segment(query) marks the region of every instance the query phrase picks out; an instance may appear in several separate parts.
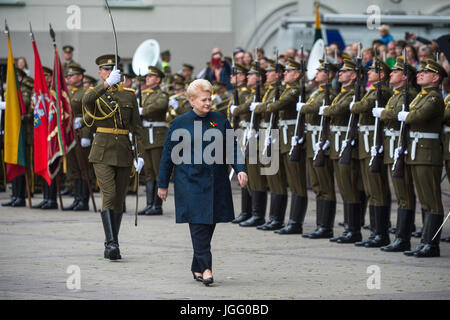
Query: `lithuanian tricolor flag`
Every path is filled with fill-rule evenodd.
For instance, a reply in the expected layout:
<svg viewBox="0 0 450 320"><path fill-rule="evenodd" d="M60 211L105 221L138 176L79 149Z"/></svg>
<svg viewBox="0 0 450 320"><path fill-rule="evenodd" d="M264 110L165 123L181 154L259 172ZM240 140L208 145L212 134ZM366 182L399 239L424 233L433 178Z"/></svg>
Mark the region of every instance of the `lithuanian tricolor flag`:
<svg viewBox="0 0 450 320"><path fill-rule="evenodd" d="M4 136L5 154L4 160L7 165L7 178L11 181L16 177L24 173L27 165L24 135L21 119L22 115L26 113L25 107L17 79L16 74L10 39L8 34L8 60L7 65L6 88L5 100L6 104L5 113L5 132Z"/></svg>

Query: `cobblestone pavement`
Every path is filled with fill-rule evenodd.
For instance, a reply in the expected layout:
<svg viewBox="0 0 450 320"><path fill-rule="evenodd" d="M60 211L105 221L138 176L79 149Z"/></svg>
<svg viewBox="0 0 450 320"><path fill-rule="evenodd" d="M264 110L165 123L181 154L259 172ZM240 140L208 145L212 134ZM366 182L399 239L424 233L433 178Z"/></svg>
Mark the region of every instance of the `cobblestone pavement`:
<svg viewBox="0 0 450 320"><path fill-rule="evenodd" d="M135 196L127 196L128 213L124 215L120 233L122 260L113 262L103 258L103 244L104 238L100 215L93 212L44 211L37 209L0 207L0 299L450 299L450 243L441 243L441 257L428 259L408 257L400 253L385 253L379 250L332 243L326 239L314 240L305 239L298 235L279 235L272 232L240 227L231 223L218 225L212 242L214 285L207 287L193 280L190 270L192 249L188 226L184 224L175 224L173 191L170 187L168 201L164 203L164 216L139 216L138 227L134 226ZM310 190L308 211L303 230L308 233L315 228L315 205L314 196ZM446 210L450 209L450 186L443 181L443 199ZM237 216L240 209L240 189L233 184L234 205ZM343 220L342 204L338 202L338 211L336 219L335 234L344 231L336 223ZM76 267L80 272L80 289L69 289L73 283ZM140 187L140 208L145 204L144 187ZM443 236L450 236L450 222L444 227ZM1 203L9 198L10 191L0 194ZM37 193L32 200L33 204L40 202L43 196ZM391 220L395 224L396 218L394 201ZM63 197L64 204L69 205L73 200L69 197ZM99 207L102 199L97 192L96 201ZM419 239L412 238L413 248L419 243ZM420 215L417 211L416 224L421 225ZM363 229L363 237L367 238L369 231ZM372 282L379 274L379 282Z"/></svg>

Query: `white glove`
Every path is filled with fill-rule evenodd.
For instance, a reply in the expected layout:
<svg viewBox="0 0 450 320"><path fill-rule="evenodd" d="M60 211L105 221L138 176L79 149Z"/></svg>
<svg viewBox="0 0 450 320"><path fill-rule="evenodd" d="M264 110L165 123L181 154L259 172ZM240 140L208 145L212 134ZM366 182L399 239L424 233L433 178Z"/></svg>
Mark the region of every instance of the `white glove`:
<svg viewBox="0 0 450 320"><path fill-rule="evenodd" d="M371 149L371 155L372 157L376 157L378 152L377 151L375 146L372 146Z"/></svg>
<svg viewBox="0 0 450 320"><path fill-rule="evenodd" d="M0 110L5 110L6 106L6 102L4 102L1 98L0 96Z"/></svg>
<svg viewBox="0 0 450 320"><path fill-rule="evenodd" d="M138 107L139 111L139 113L141 116L143 112L143 108L142 107Z"/></svg>
<svg viewBox="0 0 450 320"><path fill-rule="evenodd" d="M355 102L353 99L351 103L350 101L349 108L350 112L351 111L353 106Z"/></svg>
<svg viewBox="0 0 450 320"><path fill-rule="evenodd" d="M169 104L175 111L178 107L178 101L176 99L171 99L169 102Z"/></svg>
<svg viewBox="0 0 450 320"><path fill-rule="evenodd" d="M326 109L330 106L324 105L326 106L321 106L319 109L319 115L323 115L323 114L325 110Z"/></svg>
<svg viewBox="0 0 450 320"><path fill-rule="evenodd" d="M109 86L112 86L119 83L121 79L121 77L120 70L118 70L114 67L113 71L111 72L109 76L106 80Z"/></svg>
<svg viewBox="0 0 450 320"><path fill-rule="evenodd" d="M298 137L296 136L292 136L291 139L291 145L292 147L296 146L298 142L297 141Z"/></svg>
<svg viewBox="0 0 450 320"><path fill-rule="evenodd" d="M91 140L88 138L81 138L81 146L85 148L85 147L89 147L91 144Z"/></svg>
<svg viewBox="0 0 450 320"><path fill-rule="evenodd" d="M269 136L268 135L265 139L265 146L268 147L269 146L271 141L271 137Z"/></svg>
<svg viewBox="0 0 450 320"><path fill-rule="evenodd" d="M394 157L396 160L399 156L401 152L402 147L399 147L395 149L394 153ZM407 156L408 152L406 149L404 152L405 156L406 154Z"/></svg>
<svg viewBox="0 0 450 320"><path fill-rule="evenodd" d="M73 126L75 130L76 130L82 127L82 119L80 117L76 117L74 120Z"/></svg>
<svg viewBox="0 0 450 320"><path fill-rule="evenodd" d="M306 106L306 103L300 102L298 102L296 106L297 113L298 111L299 113L305 104Z"/></svg>
<svg viewBox="0 0 450 320"><path fill-rule="evenodd" d="M235 110L237 106L235 105L231 105L230 108L230 114L233 115L234 111Z"/></svg>
<svg viewBox="0 0 450 320"><path fill-rule="evenodd" d="M372 111L373 116L377 118L380 118L381 116L382 111L383 113L384 108L382 108L376 107L378 108L373 108Z"/></svg>
<svg viewBox="0 0 450 320"><path fill-rule="evenodd" d="M141 171L144 165L144 159L140 157L138 157L137 162L135 159L133 162L135 168L138 173L138 175Z"/></svg>
<svg viewBox="0 0 450 320"><path fill-rule="evenodd" d="M408 116L409 112L404 111L400 111L398 114L398 120L402 122L404 122L405 121L407 116Z"/></svg>
<svg viewBox="0 0 450 320"><path fill-rule="evenodd" d="M253 111L255 110L256 106L260 104L261 103L256 102L252 102L250 106L250 111L254 112Z"/></svg>
<svg viewBox="0 0 450 320"><path fill-rule="evenodd" d="M327 150L328 149L330 145L330 141L328 140L326 140L322 148L322 150Z"/></svg>
<svg viewBox="0 0 450 320"><path fill-rule="evenodd" d="M347 144L347 140L343 140L341 144L341 150L344 150L346 148Z"/></svg>

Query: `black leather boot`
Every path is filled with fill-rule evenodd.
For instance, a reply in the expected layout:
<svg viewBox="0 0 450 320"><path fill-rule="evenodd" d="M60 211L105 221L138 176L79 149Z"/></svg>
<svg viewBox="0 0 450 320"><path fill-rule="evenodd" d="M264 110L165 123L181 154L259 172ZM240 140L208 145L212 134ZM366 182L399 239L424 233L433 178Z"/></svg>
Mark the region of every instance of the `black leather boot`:
<svg viewBox="0 0 450 320"><path fill-rule="evenodd" d="M11 181L12 191L11 197L9 201L6 202L1 204L3 207L7 207L12 205L12 203L14 203L17 197L17 182L16 178Z"/></svg>
<svg viewBox="0 0 450 320"><path fill-rule="evenodd" d="M288 225L281 229L274 231L275 233L282 234L300 234L304 231L302 230L303 224L307 209L308 199L307 197L303 197L299 195L292 194L291 200L290 217Z"/></svg>
<svg viewBox="0 0 450 320"><path fill-rule="evenodd" d="M310 238L311 234L315 233L316 232L320 229L321 225L323 210L323 201L325 200L316 199L316 229L311 232L303 234L302 235L303 238Z"/></svg>
<svg viewBox="0 0 450 320"><path fill-rule="evenodd" d="M344 220L343 224L344 226L344 232L341 234L335 237L330 238L329 241L332 242L336 242L340 239L346 236L346 235L349 231L349 226L348 222L349 216L349 209L348 204L347 202L343 202L343 210Z"/></svg>
<svg viewBox="0 0 450 320"><path fill-rule="evenodd" d="M378 248L383 246L387 246L390 242L389 235L389 206L375 206L375 223L376 233L374 239L368 241L365 245L366 248Z"/></svg>
<svg viewBox="0 0 450 320"><path fill-rule="evenodd" d="M439 229L443 222L444 217L443 214L432 214L426 211L425 215L427 215L426 222L423 229L422 240L423 238L424 246L418 252L414 253L414 257L440 257L440 249L439 245L441 233L442 229L440 230Z"/></svg>
<svg viewBox="0 0 450 320"><path fill-rule="evenodd" d="M138 215L145 215L146 213L147 211L148 213L153 206L154 200L154 190L156 186L156 181L152 180L148 181L146 181L146 194L147 206L142 210L138 212Z"/></svg>
<svg viewBox="0 0 450 320"><path fill-rule="evenodd" d="M448 237L441 238L441 241L448 242L450 242L450 236L446 236Z"/></svg>
<svg viewBox="0 0 450 320"><path fill-rule="evenodd" d="M273 231L284 227L284 220L287 206L288 194L281 194L271 193L271 199L269 217L269 222L261 226L257 227L258 230L269 231Z"/></svg>
<svg viewBox="0 0 450 320"><path fill-rule="evenodd" d="M64 211L71 211L77 206L81 199L80 200L81 188L81 179L76 179L75 178L73 188L74 186L73 194L74 192L74 199L73 203L69 206L68 207L64 207Z"/></svg>
<svg viewBox="0 0 450 320"><path fill-rule="evenodd" d="M334 237L333 230L334 223L336 211L336 201L322 200L321 210L323 211L321 215L322 219L319 229L311 234L309 238L314 239L321 239L330 238Z"/></svg>
<svg viewBox="0 0 450 320"><path fill-rule="evenodd" d="M411 249L411 242L410 244L411 233L412 221L414 217L414 211L411 210L398 208L397 219L397 232L396 239L390 244L379 248L383 251L388 252L400 252L407 251Z"/></svg>
<svg viewBox="0 0 450 320"><path fill-rule="evenodd" d="M344 236L337 240L337 243L345 244L346 243L353 243L361 241L362 237L361 232L361 203L347 203L348 209L348 214L349 232Z"/></svg>
<svg viewBox="0 0 450 320"><path fill-rule="evenodd" d="M415 248L415 249L402 252L407 256L413 256L422 249L425 245L425 241L423 237L422 236L420 244ZM424 218L424 227L427 223L427 221L428 215L425 215Z"/></svg>
<svg viewBox="0 0 450 320"><path fill-rule="evenodd" d="M41 209L47 210L50 209L58 209L58 205L56 200L57 194L56 182L52 180L52 184L48 187L48 197L47 202Z"/></svg>
<svg viewBox="0 0 450 320"><path fill-rule="evenodd" d="M422 236L423 227L421 228L417 228L415 232L412 232L412 236L417 238L421 238ZM426 225L425 224L425 212L423 208L421 210L422 222L422 226Z"/></svg>
<svg viewBox="0 0 450 320"><path fill-rule="evenodd" d="M376 222L375 221L375 207L371 205L369 205L369 224L368 229L370 230L370 234L367 240L359 241L355 243L355 246L365 246L365 244L374 239L376 234L375 229Z"/></svg>
<svg viewBox="0 0 450 320"><path fill-rule="evenodd" d="M112 225L113 233L113 237L115 242L117 246L117 251L118 251L117 255L117 259L121 259L120 251L119 246L118 236L120 229L121 222L123 214L122 212L112 211L110 211Z"/></svg>
<svg viewBox="0 0 450 320"><path fill-rule="evenodd" d="M47 203L48 199L48 190L49 188L47 183L44 178L43 180L42 178L42 186L43 200L38 204L31 207L34 209L40 209Z"/></svg>
<svg viewBox="0 0 450 320"><path fill-rule="evenodd" d="M364 191L360 191L361 212L361 226L364 227L365 225L365 218L368 205L368 202L367 197Z"/></svg>
<svg viewBox="0 0 450 320"><path fill-rule="evenodd" d="M105 235L105 243L104 258L112 260L115 260L119 259L120 254L119 250L118 245L114 237L114 232L112 218L111 209L106 210L101 212L101 216Z"/></svg>
<svg viewBox="0 0 450 320"><path fill-rule="evenodd" d="M73 211L89 211L89 195L90 197L88 182L81 178L79 183L80 185L79 201L77 205L73 208Z"/></svg>
<svg viewBox="0 0 450 320"><path fill-rule="evenodd" d="M244 227L256 227L265 224L265 215L267 203L267 191L253 191L251 199L252 199L252 216L248 219L240 223L239 222L239 226Z"/></svg>
<svg viewBox="0 0 450 320"><path fill-rule="evenodd" d="M232 223L236 224L244 221L248 219L252 216L252 201L251 196L247 188L241 188L241 213L238 217L233 220L232 219Z"/></svg>
<svg viewBox="0 0 450 320"><path fill-rule="evenodd" d="M157 181L155 181L153 192L153 196L154 200L153 201L153 205L146 213L146 215L152 215L150 216L157 215L161 215L163 214L162 205L162 200L157 194L157 190L156 185L157 187Z"/></svg>
<svg viewBox="0 0 450 320"><path fill-rule="evenodd" d="M17 192L16 194L17 196L15 200L11 205L11 207L24 207L25 205L25 201L26 187L25 175L20 176L15 179L17 180L16 184Z"/></svg>

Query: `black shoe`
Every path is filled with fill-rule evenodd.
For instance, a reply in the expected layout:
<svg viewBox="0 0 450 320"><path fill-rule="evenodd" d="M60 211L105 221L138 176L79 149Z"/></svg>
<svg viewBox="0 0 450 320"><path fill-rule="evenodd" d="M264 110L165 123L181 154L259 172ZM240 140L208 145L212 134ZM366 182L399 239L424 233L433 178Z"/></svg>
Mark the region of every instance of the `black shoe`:
<svg viewBox="0 0 450 320"><path fill-rule="evenodd" d="M322 212L320 215L321 217L320 225L318 229L310 234L309 237L311 239L329 239L334 237L333 227L336 211L336 202L327 200L320 200L321 204L319 207Z"/></svg>
<svg viewBox="0 0 450 320"><path fill-rule="evenodd" d="M242 212L238 217L233 220L232 221L233 224L238 224L247 220L251 218L252 216L250 212L250 214L246 212Z"/></svg>
<svg viewBox="0 0 450 320"><path fill-rule="evenodd" d="M301 225L297 223L289 221L288 225L281 229L275 230L274 233L281 234L302 234L303 230Z"/></svg>
<svg viewBox="0 0 450 320"><path fill-rule="evenodd" d="M64 211L72 211L78 204L81 200L81 179L75 179L74 182L74 199L73 203L69 206L68 207L64 207Z"/></svg>
<svg viewBox="0 0 450 320"><path fill-rule="evenodd" d="M271 219L265 224L256 228L259 230L272 231L283 228L284 224L283 225L287 204L288 196L287 194L283 194L271 193L271 197L269 217Z"/></svg>
<svg viewBox="0 0 450 320"><path fill-rule="evenodd" d="M203 282L203 277L201 276L194 275L196 274L193 272L192 271L193 279L200 282Z"/></svg>
<svg viewBox="0 0 450 320"><path fill-rule="evenodd" d="M154 196L153 207L149 210L146 213L146 215L154 216L155 215L162 215L163 213L162 206L162 202L163 200L157 195L157 191L156 187L155 187L154 192ZM155 186L156 186L157 182L155 182Z"/></svg>
<svg viewBox="0 0 450 320"><path fill-rule="evenodd" d="M303 224L306 213L308 201L307 197L303 197L296 194L292 194L291 199L290 218L287 226L281 229L276 230L275 233L282 234L301 234L303 231Z"/></svg>
<svg viewBox="0 0 450 320"><path fill-rule="evenodd" d="M399 207L397 215L397 226L398 226L397 230L396 239L390 244L386 246L379 248L383 251L388 252L396 252L411 251L411 245L410 241L411 235L412 222L414 218L414 211L405 209L400 209Z"/></svg>
<svg viewBox="0 0 450 320"><path fill-rule="evenodd" d="M16 200L18 198L14 197L11 197L10 201L0 204L4 207L7 207L12 205Z"/></svg>
<svg viewBox="0 0 450 320"><path fill-rule="evenodd" d="M16 198L16 199L11 205L11 207L24 207L25 205L25 199L23 198Z"/></svg>
<svg viewBox="0 0 450 320"><path fill-rule="evenodd" d="M284 228L284 224L282 222L274 220L272 220L265 224L256 228L259 230L267 231L271 231L278 230Z"/></svg>
<svg viewBox="0 0 450 320"><path fill-rule="evenodd" d="M350 243L354 243L362 240L362 236L360 231L361 227L361 203L348 203L344 202L344 210L348 210L348 220L349 230L346 235L336 240L336 242L342 244Z"/></svg>
<svg viewBox="0 0 450 320"><path fill-rule="evenodd" d="M441 239L441 241L448 242L450 242L450 236L448 236L446 237Z"/></svg>
<svg viewBox="0 0 450 320"><path fill-rule="evenodd" d="M61 196L67 196L72 194L72 191L66 188L64 188L64 189L60 191Z"/></svg>
<svg viewBox="0 0 450 320"><path fill-rule="evenodd" d="M202 281L205 286L208 286L214 282L214 281L213 277L208 278L202 280Z"/></svg>
<svg viewBox="0 0 450 320"><path fill-rule="evenodd" d="M424 245L420 250L414 253L414 257L440 257L440 249L439 245L441 232L439 229L442 224L444 218L443 214L432 214L426 211L425 216L425 221L422 238Z"/></svg>
<svg viewBox="0 0 450 320"><path fill-rule="evenodd" d="M383 246L386 246L390 244L389 233L389 206L374 206L375 212L375 236L373 240L367 242L365 245L366 248L379 248Z"/></svg>
<svg viewBox="0 0 450 320"><path fill-rule="evenodd" d="M105 235L105 246L104 257L111 260L115 260L120 259L120 252L118 246L118 244L115 239L114 234L113 224L111 216L112 210L108 209L101 212L101 216Z"/></svg>
<svg viewBox="0 0 450 320"><path fill-rule="evenodd" d="M48 200L45 205L40 208L44 210L53 209L58 209L58 205L56 201L52 200Z"/></svg>

